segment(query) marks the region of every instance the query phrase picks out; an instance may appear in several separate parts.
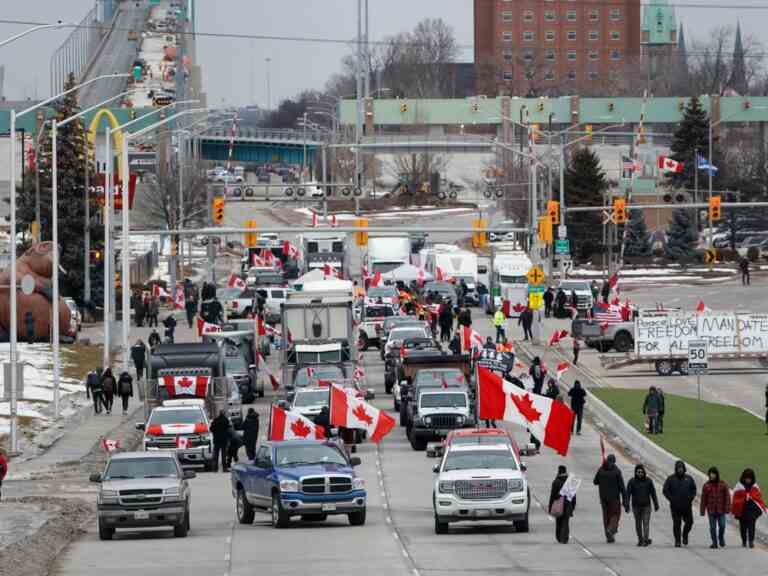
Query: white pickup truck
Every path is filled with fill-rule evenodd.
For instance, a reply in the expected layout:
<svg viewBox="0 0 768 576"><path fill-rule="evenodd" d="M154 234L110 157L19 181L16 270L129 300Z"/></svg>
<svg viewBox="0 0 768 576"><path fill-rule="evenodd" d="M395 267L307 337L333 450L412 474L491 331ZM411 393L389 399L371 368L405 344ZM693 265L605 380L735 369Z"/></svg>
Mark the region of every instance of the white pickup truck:
<svg viewBox="0 0 768 576"><path fill-rule="evenodd" d="M383 323L386 318L396 316L400 313L394 304L370 304L362 306L360 321L358 327L358 346L361 351L366 351L371 346L382 347L384 344L382 340L383 328Z"/></svg>

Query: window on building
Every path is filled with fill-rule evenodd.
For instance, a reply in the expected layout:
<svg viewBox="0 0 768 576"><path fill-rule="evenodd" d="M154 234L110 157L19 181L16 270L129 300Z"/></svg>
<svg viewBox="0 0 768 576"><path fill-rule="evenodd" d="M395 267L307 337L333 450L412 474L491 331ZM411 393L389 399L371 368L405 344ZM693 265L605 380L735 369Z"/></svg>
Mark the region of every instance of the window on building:
<svg viewBox="0 0 768 576"><path fill-rule="evenodd" d="M531 42L535 40L535 35L533 31L524 31L523 34L523 40L527 42Z"/></svg>
<svg viewBox="0 0 768 576"><path fill-rule="evenodd" d="M621 60L621 52L618 50L612 50L610 54L610 58L615 61Z"/></svg>
<svg viewBox="0 0 768 576"><path fill-rule="evenodd" d="M599 57L598 51L594 50L590 50L588 56L590 61L596 61L600 58Z"/></svg>
<svg viewBox="0 0 768 576"><path fill-rule="evenodd" d="M595 30L590 30L588 36L588 37L590 41L595 41L599 40L599 32Z"/></svg>
<svg viewBox="0 0 768 576"><path fill-rule="evenodd" d="M513 13L510 11L506 11L502 12L502 21L505 22L512 22L513 20Z"/></svg>
<svg viewBox="0 0 768 576"><path fill-rule="evenodd" d="M514 55L512 50L510 49L505 49L503 52L503 59L505 63L512 63Z"/></svg>
<svg viewBox="0 0 768 576"><path fill-rule="evenodd" d="M503 74L503 80L507 82L513 81L514 77L513 72L505 71Z"/></svg>
<svg viewBox="0 0 768 576"><path fill-rule="evenodd" d="M596 71L590 71L588 74L588 78L593 81L598 80L599 76L599 73Z"/></svg>
<svg viewBox="0 0 768 576"><path fill-rule="evenodd" d="M556 12L551 10L544 12L545 21L549 22L553 22L556 21Z"/></svg>
<svg viewBox="0 0 768 576"><path fill-rule="evenodd" d="M621 36L620 31L614 30L610 32L610 37L612 41L616 41L620 40Z"/></svg>
<svg viewBox="0 0 768 576"><path fill-rule="evenodd" d="M568 79L572 81L576 80L577 75L575 70L569 70L568 75Z"/></svg>
<svg viewBox="0 0 768 576"><path fill-rule="evenodd" d="M567 13L567 20L570 22L575 22L577 19L577 12L574 10L568 10Z"/></svg>
<svg viewBox="0 0 768 576"><path fill-rule="evenodd" d="M503 35L503 41L506 42L512 42L513 40L513 36L512 32L504 32Z"/></svg>
<svg viewBox="0 0 768 576"><path fill-rule="evenodd" d="M555 78L555 74L553 70L551 69L547 69L549 70L546 70L544 75L544 79L548 81L553 81Z"/></svg>
<svg viewBox="0 0 768 576"><path fill-rule="evenodd" d="M620 8L612 8L610 11L610 19L613 21L620 21L622 18L622 13Z"/></svg>
<svg viewBox="0 0 768 576"><path fill-rule="evenodd" d="M570 61L575 61L577 58L577 54L575 50L569 50L567 54L567 59Z"/></svg>
<svg viewBox="0 0 768 576"><path fill-rule="evenodd" d="M534 55L532 51L528 50L523 53L523 59L526 63L530 63L534 60Z"/></svg>
<svg viewBox="0 0 768 576"><path fill-rule="evenodd" d="M523 20L526 22L532 22L534 19L534 12L530 10L527 10L523 12Z"/></svg>
<svg viewBox="0 0 768 576"><path fill-rule="evenodd" d="M599 20L599 10L595 9L593 9L589 11L589 18L590 22L598 22Z"/></svg>
<svg viewBox="0 0 768 576"><path fill-rule="evenodd" d="M550 49L545 51L545 56L546 60L552 62L554 62L556 59L555 51Z"/></svg>
<svg viewBox="0 0 768 576"><path fill-rule="evenodd" d="M577 38L577 32L572 30L567 32L567 37L569 41L575 41Z"/></svg>
<svg viewBox="0 0 768 576"><path fill-rule="evenodd" d="M555 32L550 30L545 32L545 40L549 42L553 42L554 41L556 37L556 33Z"/></svg>

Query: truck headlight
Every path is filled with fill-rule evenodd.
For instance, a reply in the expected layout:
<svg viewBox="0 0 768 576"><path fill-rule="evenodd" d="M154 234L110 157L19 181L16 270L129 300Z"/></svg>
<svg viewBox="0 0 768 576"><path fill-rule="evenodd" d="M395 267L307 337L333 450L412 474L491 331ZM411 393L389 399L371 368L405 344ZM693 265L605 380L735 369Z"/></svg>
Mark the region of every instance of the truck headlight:
<svg viewBox="0 0 768 576"><path fill-rule="evenodd" d="M509 492L522 492L524 488L524 484L522 479L508 479L507 482L507 488Z"/></svg>
<svg viewBox="0 0 768 576"><path fill-rule="evenodd" d="M169 488L164 490L164 501L179 501L181 498L181 491L179 487L175 487L173 488Z"/></svg>
<svg viewBox="0 0 768 576"><path fill-rule="evenodd" d="M116 504L118 501L118 492L115 490L102 490L99 494L99 504Z"/></svg>
<svg viewBox="0 0 768 576"><path fill-rule="evenodd" d="M464 416L458 416L456 419L457 424L459 425L463 425L464 423Z"/></svg>
<svg viewBox="0 0 768 576"><path fill-rule="evenodd" d="M454 493L454 481L439 481L438 486L438 491L441 493Z"/></svg>
<svg viewBox="0 0 768 576"><path fill-rule="evenodd" d="M423 420L425 425L429 426L430 424L431 426L432 421L431 417L425 417Z"/></svg>
<svg viewBox="0 0 768 576"><path fill-rule="evenodd" d="M295 480L280 480L280 490L284 492L299 492L299 482Z"/></svg>
<svg viewBox="0 0 768 576"><path fill-rule="evenodd" d="M353 489L356 490L364 490L365 488L365 480L362 478L353 478Z"/></svg>

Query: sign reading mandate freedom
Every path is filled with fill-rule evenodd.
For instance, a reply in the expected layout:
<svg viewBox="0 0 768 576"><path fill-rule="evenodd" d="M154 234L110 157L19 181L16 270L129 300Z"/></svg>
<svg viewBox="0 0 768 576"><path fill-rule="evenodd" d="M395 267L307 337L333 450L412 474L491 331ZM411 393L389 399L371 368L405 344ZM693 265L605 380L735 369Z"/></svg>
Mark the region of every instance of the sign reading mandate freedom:
<svg viewBox="0 0 768 576"><path fill-rule="evenodd" d="M639 316L636 322L635 350L638 356L687 355L688 342L692 340L706 340L709 354L766 354L768 350L768 314L734 313L713 313L701 314L691 313L689 314L678 314Z"/></svg>

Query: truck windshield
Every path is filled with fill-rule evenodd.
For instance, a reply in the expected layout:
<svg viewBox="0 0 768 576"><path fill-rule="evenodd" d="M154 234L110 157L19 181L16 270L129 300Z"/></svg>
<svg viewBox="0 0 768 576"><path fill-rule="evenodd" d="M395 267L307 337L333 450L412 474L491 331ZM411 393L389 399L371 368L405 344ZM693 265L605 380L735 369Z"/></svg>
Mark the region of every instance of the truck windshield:
<svg viewBox="0 0 768 576"><path fill-rule="evenodd" d="M320 380L338 381L344 378L342 370L337 366L329 365L331 366L316 366L309 368L302 368L296 375L294 385L300 387L306 387L312 382L316 382Z"/></svg>
<svg viewBox="0 0 768 576"><path fill-rule="evenodd" d="M130 479L156 477L178 477L178 469L173 459L169 458L138 458L134 459L122 459L110 461L103 476L103 480L120 479Z"/></svg>
<svg viewBox="0 0 768 576"><path fill-rule="evenodd" d="M390 317L395 315L394 309L390 306L365 306L365 318L375 318Z"/></svg>
<svg viewBox="0 0 768 576"><path fill-rule="evenodd" d="M327 406L329 403L329 392L324 390L316 391L298 393L296 396L294 402L294 407L319 406Z"/></svg>
<svg viewBox="0 0 768 576"><path fill-rule="evenodd" d="M172 410L157 410L153 411L147 427L155 425L174 424L195 424L204 422L204 418L200 409L176 409Z"/></svg>
<svg viewBox="0 0 768 576"><path fill-rule="evenodd" d="M276 450L276 463L280 466L323 464L329 463L347 466L348 464L344 456L336 449L330 446L319 444L309 444L307 445L279 446Z"/></svg>
<svg viewBox="0 0 768 576"><path fill-rule="evenodd" d="M379 272L383 274L391 271L403 266L406 262L402 261L390 262L385 262L377 261L372 264L372 274Z"/></svg>
<svg viewBox="0 0 768 576"><path fill-rule="evenodd" d="M466 398L464 394L448 393L431 393L429 394L422 394L420 404L422 408L450 408L466 407Z"/></svg>
<svg viewBox="0 0 768 576"><path fill-rule="evenodd" d="M513 453L508 450L480 450L476 451L449 451L443 467L443 471L475 469L496 469L517 470L517 465Z"/></svg>

